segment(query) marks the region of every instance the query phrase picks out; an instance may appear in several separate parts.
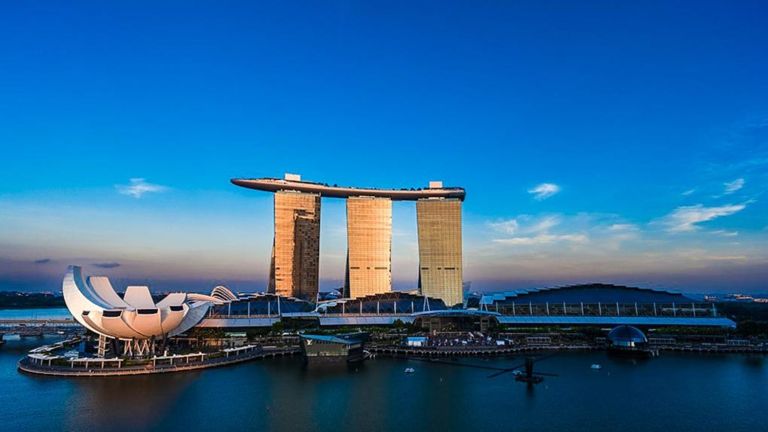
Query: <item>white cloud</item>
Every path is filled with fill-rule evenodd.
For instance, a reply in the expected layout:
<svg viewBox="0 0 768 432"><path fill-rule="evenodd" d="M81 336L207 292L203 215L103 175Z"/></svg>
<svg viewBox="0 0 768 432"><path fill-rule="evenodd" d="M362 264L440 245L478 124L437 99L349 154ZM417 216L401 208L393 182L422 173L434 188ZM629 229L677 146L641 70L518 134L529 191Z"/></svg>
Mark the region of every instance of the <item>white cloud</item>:
<svg viewBox="0 0 768 432"><path fill-rule="evenodd" d="M696 189L694 188L690 189L689 189L681 193L681 195L685 196L689 196L696 192Z"/></svg>
<svg viewBox="0 0 768 432"><path fill-rule="evenodd" d="M561 221L561 218L557 216L545 216L528 226L524 231L524 232L532 234L549 232L550 229L560 225Z"/></svg>
<svg viewBox="0 0 768 432"><path fill-rule="evenodd" d="M515 218L489 223L490 227L496 231L508 235L514 235L518 234L527 235L534 235L542 233L548 233L550 229L560 224L560 216L552 215L535 218L528 215L522 215Z"/></svg>
<svg viewBox="0 0 768 432"><path fill-rule="evenodd" d="M718 235L724 237L735 237L739 235L739 232L737 231L717 230L713 231L710 232L713 234Z"/></svg>
<svg viewBox="0 0 768 432"><path fill-rule="evenodd" d="M529 190L528 189L528 193L533 194L536 200L543 200L548 198L560 192L561 188L557 185L552 183L542 183Z"/></svg>
<svg viewBox="0 0 768 432"><path fill-rule="evenodd" d="M683 206L676 209L668 215L661 219L661 223L667 226L667 231L672 232L688 232L697 230L699 228L697 224L709 221L717 218L734 214L746 208L746 204L741 204L727 205L715 207L707 207L700 204L692 206Z"/></svg>
<svg viewBox="0 0 768 432"><path fill-rule="evenodd" d="M724 194L728 195L734 193L739 190L744 186L745 182L744 178L739 178L733 181L724 183Z"/></svg>
<svg viewBox="0 0 768 432"><path fill-rule="evenodd" d="M516 218L507 220L497 222L493 222L489 224L493 229L499 232L510 235L514 235L518 231L519 227L519 224Z"/></svg>
<svg viewBox="0 0 768 432"><path fill-rule="evenodd" d="M616 223L609 226L607 230L614 232L627 232L638 231L639 229L636 225L627 223Z"/></svg>
<svg viewBox="0 0 768 432"><path fill-rule="evenodd" d="M559 242L586 243L589 240L587 236L583 234L565 234L561 235L545 234L534 235L536 236L524 237L516 237L500 239L494 239L493 241L497 243L509 245L536 245L549 244Z"/></svg>
<svg viewBox="0 0 768 432"><path fill-rule="evenodd" d="M562 221L561 217L557 215L550 215L539 217L534 217L526 215L521 215L519 217L489 224L493 229L501 233L512 237L499 238L493 239L494 243L509 245L542 245L561 242L584 243L589 240L587 235L580 233L551 233L550 231L560 225Z"/></svg>
<svg viewBox="0 0 768 432"><path fill-rule="evenodd" d="M164 186L146 182L144 178L131 178L128 185L115 185L115 187L120 194L127 195L138 199L147 193L157 193L166 191L168 188Z"/></svg>

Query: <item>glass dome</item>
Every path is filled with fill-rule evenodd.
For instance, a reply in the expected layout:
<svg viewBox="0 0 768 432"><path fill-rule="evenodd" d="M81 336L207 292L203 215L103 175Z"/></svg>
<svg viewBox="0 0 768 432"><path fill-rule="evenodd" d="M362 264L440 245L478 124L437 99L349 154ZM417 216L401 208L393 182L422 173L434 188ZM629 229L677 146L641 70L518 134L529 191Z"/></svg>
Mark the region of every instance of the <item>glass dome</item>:
<svg viewBox="0 0 768 432"><path fill-rule="evenodd" d="M647 344L648 340L642 331L634 327L626 325L620 325L610 331L607 337L611 345L621 347L634 347L638 345Z"/></svg>

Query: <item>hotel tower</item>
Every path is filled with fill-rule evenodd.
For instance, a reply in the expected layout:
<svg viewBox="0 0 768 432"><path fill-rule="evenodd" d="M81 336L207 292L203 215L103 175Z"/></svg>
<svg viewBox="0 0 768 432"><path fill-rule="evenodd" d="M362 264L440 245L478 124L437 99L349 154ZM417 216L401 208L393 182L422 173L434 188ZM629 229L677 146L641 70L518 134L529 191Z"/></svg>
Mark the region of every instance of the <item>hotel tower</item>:
<svg viewBox="0 0 768 432"><path fill-rule="evenodd" d="M270 274L269 291L279 295L310 299L316 298L318 291L320 224L320 210L321 200L319 194L286 190L276 192L274 196L274 238Z"/></svg>
<svg viewBox="0 0 768 432"><path fill-rule="evenodd" d="M348 252L347 275L345 286L345 297L356 298L368 295L391 292L391 255L392 233L392 201L388 198L362 196L347 198L347 222Z"/></svg>
<svg viewBox="0 0 768 432"><path fill-rule="evenodd" d="M332 186L320 183L302 181L299 175L286 174L285 178L233 179L235 185L274 193L274 238L270 270L269 291L280 295L315 300L318 293L319 265L320 209L322 197L346 199L348 246L344 296L350 298L390 292L392 288L391 257L392 235L392 201L416 201L419 251L419 291L425 296L442 299L448 307L462 303L462 238L461 211L465 193L463 188L443 187L442 182L430 182L428 188L394 189L378 189Z"/></svg>

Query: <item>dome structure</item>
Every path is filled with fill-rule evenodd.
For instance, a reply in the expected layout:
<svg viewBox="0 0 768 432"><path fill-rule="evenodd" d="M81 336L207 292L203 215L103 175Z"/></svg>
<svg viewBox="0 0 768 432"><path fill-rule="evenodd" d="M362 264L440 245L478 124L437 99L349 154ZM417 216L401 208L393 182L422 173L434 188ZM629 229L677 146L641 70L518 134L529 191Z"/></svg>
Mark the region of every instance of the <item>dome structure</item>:
<svg viewBox="0 0 768 432"><path fill-rule="evenodd" d="M224 302L238 301L238 297L229 289L223 285L219 285L214 288L211 293L210 296L218 299Z"/></svg>
<svg viewBox="0 0 768 432"><path fill-rule="evenodd" d="M202 320L211 305L210 301L192 299L185 293L171 293L156 304L147 286L128 286L122 299L115 291L107 277L99 276L84 277L80 266L70 266L63 280L62 289L66 305L73 317L86 328L102 336L127 341L139 341L174 336L187 331Z"/></svg>
<svg viewBox="0 0 768 432"><path fill-rule="evenodd" d="M647 344L648 340L642 331L633 326L625 325L621 325L614 328L608 333L607 338L610 346L617 348L629 348L629 349L641 347Z"/></svg>

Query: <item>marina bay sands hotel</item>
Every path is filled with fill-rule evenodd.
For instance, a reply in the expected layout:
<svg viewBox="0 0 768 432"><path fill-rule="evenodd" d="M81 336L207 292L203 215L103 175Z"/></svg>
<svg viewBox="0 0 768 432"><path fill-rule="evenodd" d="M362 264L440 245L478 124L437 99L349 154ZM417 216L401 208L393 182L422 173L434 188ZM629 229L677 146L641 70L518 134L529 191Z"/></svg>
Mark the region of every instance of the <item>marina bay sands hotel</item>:
<svg viewBox="0 0 768 432"><path fill-rule="evenodd" d="M392 224L392 201L416 201L419 254L419 290L422 295L441 299L449 306L462 303L462 232L461 213L465 192L463 188L444 188L441 182L430 182L428 188L410 189L382 189L347 187L302 181L300 175L286 174L284 178L232 179L234 185L274 193L274 237L270 270L269 291L281 295L314 300L318 294L321 197L346 198L348 246L344 296L352 299L392 291L391 262Z"/></svg>

